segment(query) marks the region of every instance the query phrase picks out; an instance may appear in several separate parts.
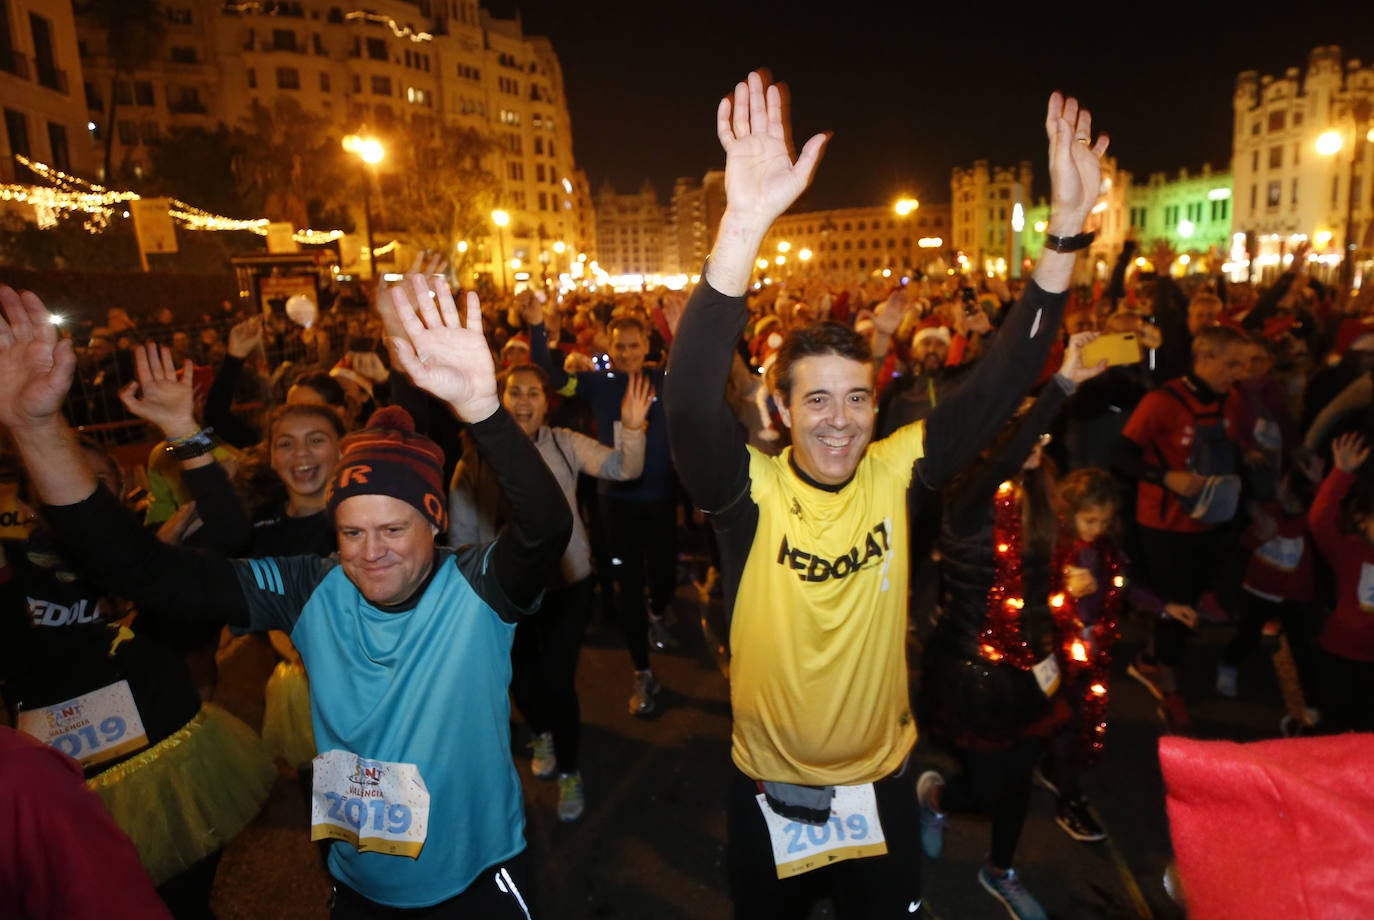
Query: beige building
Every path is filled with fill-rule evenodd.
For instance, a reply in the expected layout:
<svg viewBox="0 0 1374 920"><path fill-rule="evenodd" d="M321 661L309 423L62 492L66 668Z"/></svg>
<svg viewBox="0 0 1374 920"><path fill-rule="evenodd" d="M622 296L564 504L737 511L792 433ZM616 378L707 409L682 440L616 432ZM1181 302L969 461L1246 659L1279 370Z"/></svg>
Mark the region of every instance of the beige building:
<svg viewBox="0 0 1374 920"><path fill-rule="evenodd" d="M1349 233L1358 244L1371 224L1371 188L1374 184L1374 146L1364 138L1371 127L1370 107L1374 102L1374 69L1355 59L1343 60L1340 46L1323 46L1310 51L1305 71L1294 66L1279 77L1248 71L1238 74L1233 101L1233 144L1232 169L1234 184L1232 255L1243 261L1245 233L1255 241L1258 276L1280 272L1283 253L1305 238L1313 241L1314 251L1334 272ZM1369 245L1361 244L1358 258L1367 265Z"/></svg>
<svg viewBox="0 0 1374 920"><path fill-rule="evenodd" d="M685 177L677 179L674 185L670 206L671 218L669 253L674 273L690 275L699 273L714 244L714 237L725 209L724 170L710 170L700 179Z"/></svg>
<svg viewBox="0 0 1374 920"><path fill-rule="evenodd" d="M96 149L88 129L76 30L70 2L54 3L41 0L0 0L0 106L3 110L5 131L0 136L0 182L29 182L34 178L15 164L15 154L77 174L91 175L96 163Z"/></svg>
<svg viewBox="0 0 1374 920"><path fill-rule="evenodd" d="M164 0L165 30L158 55L114 86L120 100L116 129L116 170L139 174L148 167L148 143L177 126L241 126L256 103L270 108L280 98L291 98L307 113L324 117L339 136L365 131L387 144L388 132L403 123L474 128L495 141L495 151L483 163L501 185L492 207L508 211L510 218L498 241L494 224L462 248L479 271L508 286L522 270L537 273L568 250L586 250L586 217L578 212L571 130L560 63L549 39L524 34L520 20L493 19L475 0L372 0L364 8L341 5L334 0L288 0L226 4L221 0ZM78 22L84 52L85 84L93 121L103 123L113 68L102 32L91 23ZM385 157L378 167L383 189L391 166ZM392 261L409 260L402 251Z"/></svg>
<svg viewBox="0 0 1374 920"><path fill-rule="evenodd" d="M929 273L945 270L950 234L950 205L921 205L906 216L899 216L892 205L827 210L785 214L774 223L758 255L758 274L786 278L814 270L844 282L865 280L883 272L900 276L916 269Z"/></svg>
<svg viewBox="0 0 1374 920"><path fill-rule="evenodd" d="M647 178L636 193L618 193L608 180L602 183L594 199L596 234L595 244L596 260L604 271L613 276L626 275L662 275L671 273L675 266L669 264L670 236L669 212L667 208L659 204L656 191Z"/></svg>
<svg viewBox="0 0 1374 920"><path fill-rule="evenodd" d="M995 273L1003 276L1019 274L1023 251L1024 213L1031 203L1033 173L1029 161L1023 161L1015 167L990 166L987 160L977 160L970 169L953 169L951 181L952 247L969 270Z"/></svg>

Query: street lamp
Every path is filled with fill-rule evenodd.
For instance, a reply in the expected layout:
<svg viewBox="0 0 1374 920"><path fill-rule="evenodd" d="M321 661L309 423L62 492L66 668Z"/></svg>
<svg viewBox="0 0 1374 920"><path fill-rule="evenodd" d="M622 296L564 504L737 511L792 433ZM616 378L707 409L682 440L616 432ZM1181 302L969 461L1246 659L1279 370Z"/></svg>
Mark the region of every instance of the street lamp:
<svg viewBox="0 0 1374 920"><path fill-rule="evenodd" d="M374 137L351 134L344 137L341 142L344 150L357 156L364 165L364 213L370 273L371 278L376 279L376 266L373 227L374 222L371 209L371 185L376 176L376 167L384 157L384 146Z"/></svg>
<svg viewBox="0 0 1374 920"><path fill-rule="evenodd" d="M895 202L894 211L898 217L906 219L919 208L919 201L912 198L902 198ZM911 268L915 269L915 255L910 243L913 237L909 223L905 228L908 241L908 249L906 256L908 264Z"/></svg>
<svg viewBox="0 0 1374 920"><path fill-rule="evenodd" d="M497 228L498 254L498 260L501 270L501 288L503 296L508 293L506 283L506 272L503 237L504 229L510 222L509 212L499 209L491 211L491 219Z"/></svg>
<svg viewBox="0 0 1374 920"><path fill-rule="evenodd" d="M1344 290L1348 293L1353 282L1354 258L1357 246L1353 231L1356 200L1354 180L1356 166L1364 157L1364 146L1370 132L1368 125L1371 113L1371 101L1361 98L1352 101L1351 112L1354 122L1354 143L1347 173L1347 202L1345 224L1345 243L1342 258L1340 279ZM1343 133L1334 129L1325 132L1318 138L1316 146L1318 153L1327 156L1333 156L1341 150L1344 144Z"/></svg>

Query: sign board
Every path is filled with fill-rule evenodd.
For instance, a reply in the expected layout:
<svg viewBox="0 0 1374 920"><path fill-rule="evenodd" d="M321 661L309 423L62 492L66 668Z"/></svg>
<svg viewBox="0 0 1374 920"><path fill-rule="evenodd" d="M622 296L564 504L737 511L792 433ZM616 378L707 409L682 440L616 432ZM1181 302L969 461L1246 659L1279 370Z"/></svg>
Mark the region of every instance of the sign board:
<svg viewBox="0 0 1374 920"><path fill-rule="evenodd" d="M259 309L265 314L273 313L284 314L286 301L291 297L297 295L307 296L315 305L318 312L320 302L318 276L312 273L276 273L268 275L260 275L256 277Z"/></svg>
<svg viewBox="0 0 1374 920"><path fill-rule="evenodd" d="M169 213L170 201L166 196L157 198L142 198L130 201L129 204L138 243L141 253L176 253L178 249L174 223Z"/></svg>
<svg viewBox="0 0 1374 920"><path fill-rule="evenodd" d="M294 226L289 222L271 222L268 224L266 241L268 253L283 253L299 251L299 246L294 237Z"/></svg>

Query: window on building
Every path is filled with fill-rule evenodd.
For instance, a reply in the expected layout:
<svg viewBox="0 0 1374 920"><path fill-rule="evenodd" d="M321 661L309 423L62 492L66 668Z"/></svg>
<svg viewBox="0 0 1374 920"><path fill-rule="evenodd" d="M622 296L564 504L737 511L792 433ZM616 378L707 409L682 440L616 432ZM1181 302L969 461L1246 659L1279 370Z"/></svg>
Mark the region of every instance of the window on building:
<svg viewBox="0 0 1374 920"><path fill-rule="evenodd" d="M392 82L390 77L382 75L372 75L370 79L371 93L375 95L390 96L392 92Z"/></svg>
<svg viewBox="0 0 1374 920"><path fill-rule="evenodd" d="M1269 169L1277 169L1282 167L1282 157L1283 147L1280 145L1276 145L1269 148L1268 165Z"/></svg>
<svg viewBox="0 0 1374 920"><path fill-rule="evenodd" d="M534 153L538 155L542 155L544 151L543 137L534 137Z"/></svg>
<svg viewBox="0 0 1374 920"><path fill-rule="evenodd" d="M1301 150L1302 144L1300 142L1294 144L1292 162L1295 167L1301 164Z"/></svg>
<svg viewBox="0 0 1374 920"><path fill-rule="evenodd" d="M358 74L352 74L352 91L355 93L361 93L362 89L361 84L361 76Z"/></svg>
<svg viewBox="0 0 1374 920"><path fill-rule="evenodd" d="M1333 176L1331 190L1331 197L1330 208L1336 208L1340 199L1339 196L1339 190L1340 184L1339 175Z"/></svg>
<svg viewBox="0 0 1374 920"><path fill-rule="evenodd" d="M118 124L118 133L120 145L129 146L136 146L138 142L138 123L131 121L120 121Z"/></svg>
<svg viewBox="0 0 1374 920"><path fill-rule="evenodd" d="M1257 149L1252 152L1252 163L1251 168L1252 172L1258 172L1259 168L1259 152Z"/></svg>
<svg viewBox="0 0 1374 920"><path fill-rule="evenodd" d="M862 239L856 240L855 248L860 251L866 250L866 240Z"/></svg>
<svg viewBox="0 0 1374 920"><path fill-rule="evenodd" d="M1299 183L1299 179L1295 178L1291 180L1290 204L1296 206L1299 201L1298 197Z"/></svg>
<svg viewBox="0 0 1374 920"><path fill-rule="evenodd" d="M321 71L318 76L319 78L319 90L323 93L329 93L331 90L331 82L329 73Z"/></svg>
<svg viewBox="0 0 1374 920"><path fill-rule="evenodd" d="M135 104L139 106L153 106L155 103L153 86L150 81L135 81L133 85Z"/></svg>
<svg viewBox="0 0 1374 920"><path fill-rule="evenodd" d="M1257 119L1252 122L1250 134L1255 137L1261 133L1261 122Z"/></svg>
<svg viewBox="0 0 1374 920"><path fill-rule="evenodd" d="M1302 126L1304 119L1303 110L1299 109L1293 112L1292 122L1294 127Z"/></svg>
<svg viewBox="0 0 1374 920"><path fill-rule="evenodd" d="M381 38L366 38L366 53L368 58L372 60L386 61L389 60L386 41Z"/></svg>
<svg viewBox="0 0 1374 920"><path fill-rule="evenodd" d="M856 229L861 231L867 229L866 221L862 220L858 220L856 225Z"/></svg>
<svg viewBox="0 0 1374 920"><path fill-rule="evenodd" d="M248 88L253 89L257 88L256 71L252 68L247 69L246 78Z"/></svg>
<svg viewBox="0 0 1374 920"><path fill-rule="evenodd" d="M54 49L51 23L47 18L31 12L29 16L33 45L34 61L37 82L44 87L67 93L66 74L57 68ZM0 7L0 15L5 12Z"/></svg>
<svg viewBox="0 0 1374 920"><path fill-rule="evenodd" d="M1268 131L1271 133L1285 131L1286 121L1286 112L1282 109L1271 111L1268 116Z"/></svg>
<svg viewBox="0 0 1374 920"><path fill-rule="evenodd" d="M9 147L12 154L33 158L30 143L26 116L21 112L6 108L4 112L6 130Z"/></svg>
<svg viewBox="0 0 1374 920"><path fill-rule="evenodd" d="M140 133L143 144L148 145L156 144L160 135L158 123L148 120L146 120L140 123Z"/></svg>
<svg viewBox="0 0 1374 920"><path fill-rule="evenodd" d="M1274 180L1268 183L1267 194L1267 206L1270 208L1276 208L1280 206L1282 193L1281 186L1281 181Z"/></svg>
<svg viewBox="0 0 1374 920"><path fill-rule="evenodd" d="M285 29L274 29L272 35L272 46L273 50L282 51L289 51L293 52L297 50L296 34L293 30Z"/></svg>
<svg viewBox="0 0 1374 920"><path fill-rule="evenodd" d="M300 87L300 79L298 69L291 67L280 67L276 69L276 81L278 89L287 90L298 90Z"/></svg>
<svg viewBox="0 0 1374 920"><path fill-rule="evenodd" d="M538 209L542 211L548 210L548 198L547 193L541 191L538 194Z"/></svg>
<svg viewBox="0 0 1374 920"><path fill-rule="evenodd" d="M196 64L198 61L198 56L197 49L193 47L181 46L175 46L170 49L170 58L173 63L184 64Z"/></svg>
<svg viewBox="0 0 1374 920"><path fill-rule="evenodd" d="M541 182L545 181L545 167L543 163L538 163L536 166L536 180Z"/></svg>

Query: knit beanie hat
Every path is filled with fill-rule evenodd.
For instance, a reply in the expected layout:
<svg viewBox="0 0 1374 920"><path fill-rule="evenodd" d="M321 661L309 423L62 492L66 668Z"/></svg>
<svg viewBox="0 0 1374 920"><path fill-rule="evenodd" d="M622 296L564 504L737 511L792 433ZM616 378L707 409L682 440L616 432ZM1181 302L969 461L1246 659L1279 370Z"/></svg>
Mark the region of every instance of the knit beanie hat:
<svg viewBox="0 0 1374 920"><path fill-rule="evenodd" d="M444 456L440 447L426 436L416 433L413 419L408 412L397 406L387 406L373 413L364 429L346 436L340 443L342 457L329 485L326 500L327 509L332 516L343 499L356 495L384 495L399 499L415 507L426 520L442 531L446 526L446 510L445 491L442 484Z"/></svg>

